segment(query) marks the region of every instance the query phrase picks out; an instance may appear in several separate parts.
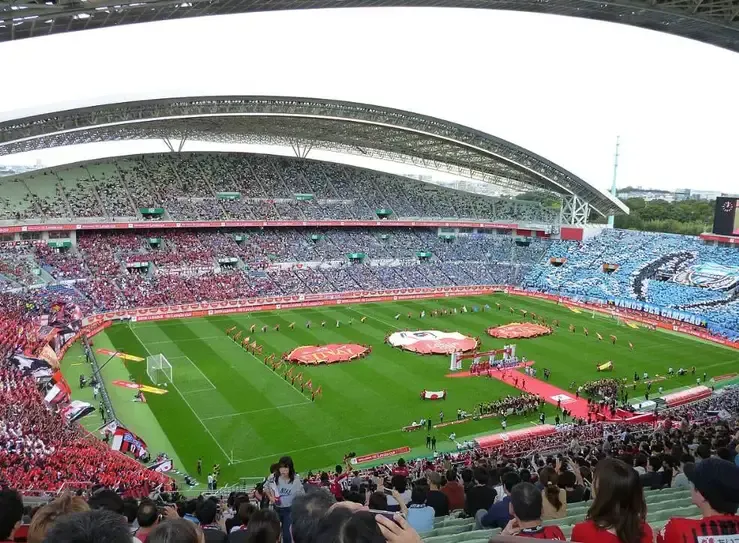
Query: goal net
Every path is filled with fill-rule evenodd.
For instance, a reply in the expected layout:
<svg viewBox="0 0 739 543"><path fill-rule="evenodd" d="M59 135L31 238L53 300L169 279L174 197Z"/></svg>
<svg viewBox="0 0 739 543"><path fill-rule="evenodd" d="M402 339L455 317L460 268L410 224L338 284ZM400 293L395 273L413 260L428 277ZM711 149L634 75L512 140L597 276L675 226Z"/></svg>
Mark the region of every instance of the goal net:
<svg viewBox="0 0 739 543"><path fill-rule="evenodd" d="M147 356L147 374L152 382L157 385L168 382L173 382L172 367L166 358L161 354Z"/></svg>

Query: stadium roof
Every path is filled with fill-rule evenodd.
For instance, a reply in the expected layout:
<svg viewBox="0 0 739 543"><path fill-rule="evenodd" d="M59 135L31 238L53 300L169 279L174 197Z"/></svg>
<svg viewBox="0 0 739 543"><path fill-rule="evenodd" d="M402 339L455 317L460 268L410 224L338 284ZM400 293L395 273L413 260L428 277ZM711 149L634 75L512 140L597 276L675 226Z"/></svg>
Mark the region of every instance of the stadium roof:
<svg viewBox="0 0 739 543"><path fill-rule="evenodd" d="M570 16L620 23L682 36L739 52L739 2L735 0L132 0L0 0L0 42L38 36L136 23L214 15L264 11L348 7L381 7L394 6L455 7L512 10Z"/></svg>
<svg viewBox="0 0 739 543"><path fill-rule="evenodd" d="M436 118L405 111L358 103L308 98L241 96L160 99L110 104L70 110L0 122L0 156L60 146L109 141L163 139L174 152L188 140L212 142L292 146L298 155L305 156L311 148L405 163L478 179L516 191L543 190L566 196L575 195L603 215L628 213L628 208L616 198L600 190L561 167L521 147L478 130Z"/></svg>

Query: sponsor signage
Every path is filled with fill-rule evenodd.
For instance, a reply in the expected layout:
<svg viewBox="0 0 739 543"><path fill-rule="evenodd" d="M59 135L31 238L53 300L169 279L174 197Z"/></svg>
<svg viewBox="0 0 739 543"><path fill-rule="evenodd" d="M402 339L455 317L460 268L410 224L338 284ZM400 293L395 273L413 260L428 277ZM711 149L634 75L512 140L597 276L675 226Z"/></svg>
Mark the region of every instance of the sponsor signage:
<svg viewBox="0 0 739 543"><path fill-rule="evenodd" d="M360 464L374 461L402 454L406 454L412 451L410 447L404 446L406 447L397 448L385 451L356 457L351 459L351 464Z"/></svg>
<svg viewBox="0 0 739 543"><path fill-rule="evenodd" d="M415 221L401 220L310 220L306 221L288 220L227 220L225 221L153 221L77 223L35 224L6 226L0 227L0 234L28 232L86 230L174 229L189 228L246 228L343 227L349 228L364 227L382 227L386 228L409 227L445 227L507 230L518 227L516 223L506 223L463 221L446 221L424 220ZM164 213L164 208L142 208L142 214L155 215L160 215Z"/></svg>

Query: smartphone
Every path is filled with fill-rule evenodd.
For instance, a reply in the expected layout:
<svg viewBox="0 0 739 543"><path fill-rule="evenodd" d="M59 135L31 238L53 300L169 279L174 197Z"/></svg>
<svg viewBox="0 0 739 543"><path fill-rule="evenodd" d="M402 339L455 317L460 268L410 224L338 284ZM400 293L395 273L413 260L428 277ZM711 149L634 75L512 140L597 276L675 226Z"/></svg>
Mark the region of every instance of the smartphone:
<svg viewBox="0 0 739 543"><path fill-rule="evenodd" d="M394 517L395 513L387 511L379 510L374 510L370 509L369 512L376 515L381 515L388 519L389 520L395 522Z"/></svg>

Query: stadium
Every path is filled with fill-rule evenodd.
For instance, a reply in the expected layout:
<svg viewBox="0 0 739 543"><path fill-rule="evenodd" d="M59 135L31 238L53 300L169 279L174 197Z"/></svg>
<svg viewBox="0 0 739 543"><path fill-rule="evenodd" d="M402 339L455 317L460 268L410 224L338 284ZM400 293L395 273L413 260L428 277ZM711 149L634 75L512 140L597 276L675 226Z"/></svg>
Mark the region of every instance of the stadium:
<svg viewBox="0 0 739 543"><path fill-rule="evenodd" d="M437 117L376 104L297 96L222 95L133 100L17 116L0 122L0 156L115 142L163 141L168 151L105 157L0 175L0 531L0 541L188 541L178 522L201 525L193 541L236 541L230 529L252 541L328 542L339 530L369 530L376 541L479 542L510 535L560 540L677 541L685 531L703 529L703 536L737 538L739 371L739 197L718 197L713 231L694 236L612 228L614 217L631 212L623 201L542 155L493 134ZM84 4L57 2L1 8L0 42L164 19L280 9L363 7L364 2L232 2L219 7L197 1L178 11L164 4L153 16L141 6L96 2L93 14ZM537 5L437 2L441 6L541 11L653 28L739 52L739 9L719 0L692 7L670 2L590 3L564 0ZM313 157L318 151L422 168L496 187L498 196L467 191L396 173ZM621 476L634 494L617 514L639 522L632 540L604 514L594 487ZM279 147L290 152L184 151L187 142ZM77 514L111 530L67 539ZM15 24L19 8L29 17L28 24ZM544 193L555 205L524 196ZM37 13L53 22L42 28Z"/></svg>

